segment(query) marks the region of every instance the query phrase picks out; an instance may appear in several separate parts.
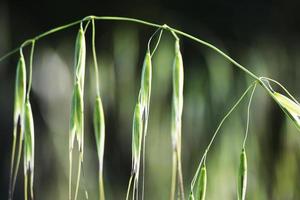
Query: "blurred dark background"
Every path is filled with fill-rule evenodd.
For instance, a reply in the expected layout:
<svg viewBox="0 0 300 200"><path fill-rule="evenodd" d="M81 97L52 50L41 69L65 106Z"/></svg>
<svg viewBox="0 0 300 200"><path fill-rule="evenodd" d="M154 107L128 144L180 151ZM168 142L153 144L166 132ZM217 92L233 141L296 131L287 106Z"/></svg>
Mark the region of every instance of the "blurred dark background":
<svg viewBox="0 0 300 200"><path fill-rule="evenodd" d="M259 76L267 76L282 82L298 100L300 93L300 26L299 1L178 1L72 1L28 1L0 0L0 56L17 47L25 40L57 26L71 22L89 15L112 15L133 17L174 27L213 43ZM133 111L139 88L141 67L148 39L155 29L141 25L124 22L97 21L97 50L100 67L101 89L106 119L106 142L104 171L107 199L124 199L130 174L131 162L131 126ZM35 173L35 191L36 199L67 199L68 167L68 125L72 84L72 75L75 38L78 27L74 27L47 37L37 42L34 60L32 102L35 124L36 144ZM203 152L219 122L243 91L251 82L250 78L214 52L185 38L180 38L185 68L185 89L183 121L183 168L185 187L188 192L189 185ZM247 142L248 168L248 199L276 199L289 200L300 198L300 135L294 126L259 86L252 103L249 138ZM172 92L171 83L171 72L174 53L174 40L168 33L164 33L161 43L153 59L153 86L146 160L146 199L168 199L171 179L170 105ZM207 158L208 182L207 199L235 199L239 156L246 125L246 101L243 102L221 130ZM0 199L7 199L12 135L12 121L15 72L18 54L14 54L0 64ZM94 87L90 45L91 35L89 30L87 34L88 51L86 77L86 129L85 174L84 181L89 191L90 199L97 199L97 158L91 119L91 111L93 104ZM15 199L23 199L23 168L21 163L16 189ZM81 187L79 199L83 199L83 191ZM29 48L25 48L25 56L28 56Z"/></svg>

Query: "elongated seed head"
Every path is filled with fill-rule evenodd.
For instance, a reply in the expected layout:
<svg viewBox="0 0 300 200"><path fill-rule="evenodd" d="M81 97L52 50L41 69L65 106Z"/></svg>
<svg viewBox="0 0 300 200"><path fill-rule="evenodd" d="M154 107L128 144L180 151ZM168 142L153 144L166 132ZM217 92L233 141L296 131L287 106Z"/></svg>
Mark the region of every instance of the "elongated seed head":
<svg viewBox="0 0 300 200"><path fill-rule="evenodd" d="M289 98L279 93L275 92L274 91L273 95L277 102L284 111L288 116L294 123L299 130L300 130L300 105L293 101Z"/></svg>
<svg viewBox="0 0 300 200"><path fill-rule="evenodd" d="M135 107L134 115L133 120L132 140L132 154L133 166L133 170L135 173L139 165L140 155L142 140L142 132L143 128L142 115L142 109L140 103L137 103Z"/></svg>
<svg viewBox="0 0 300 200"><path fill-rule="evenodd" d="M86 53L86 45L84 31L82 27L83 26L81 26L78 32L76 40L75 49L75 59L74 64L75 62L75 82L79 81L79 82L82 92L84 91L84 83L85 71Z"/></svg>
<svg viewBox="0 0 300 200"><path fill-rule="evenodd" d="M24 116L24 137L25 135L24 144L24 171L30 170L31 172L32 173L33 173L34 167L34 124L31 106L29 100L27 100L25 105Z"/></svg>
<svg viewBox="0 0 300 200"><path fill-rule="evenodd" d="M105 122L103 108L101 99L98 95L98 97L96 97L96 101L95 103L93 119L95 136L96 140L97 149L100 166L102 166L103 160L104 149L105 139Z"/></svg>
<svg viewBox="0 0 300 200"><path fill-rule="evenodd" d="M247 181L247 161L245 149L243 147L240 157L240 164L238 178L238 192L237 190L238 196L238 200L245 200L246 193Z"/></svg>
<svg viewBox="0 0 300 200"><path fill-rule="evenodd" d="M173 66L173 92L172 113L172 121L171 125L172 133L172 138L173 148L174 148L181 136L181 121L183 105L183 94L184 74L182 56L180 51L179 40L176 40L175 45L175 56Z"/></svg>
<svg viewBox="0 0 300 200"><path fill-rule="evenodd" d="M75 134L79 145L80 148L82 143L83 125L84 121L83 120L84 116L83 115L83 109L84 104L83 101L83 97L79 83L80 82L77 82L74 87L73 91L71 108L70 123L70 147L72 150L74 141L75 136Z"/></svg>
<svg viewBox="0 0 300 200"><path fill-rule="evenodd" d="M24 57L22 53L21 54L18 62L16 74L15 88L15 92L14 111L14 123L16 124L18 121L19 116L22 116L23 108L24 110L26 91L26 69Z"/></svg>
<svg viewBox="0 0 300 200"><path fill-rule="evenodd" d="M143 107L149 107L150 98L151 90L152 73L152 69L151 56L149 51L147 51L145 57L143 65L141 83L140 102Z"/></svg>
<svg viewBox="0 0 300 200"><path fill-rule="evenodd" d="M184 77L184 73L182 56L180 50L179 41L177 40L175 44L175 55L173 71L173 89L174 87L173 95L175 103L177 107L178 117L179 116L181 116L182 109L183 103L183 93Z"/></svg>
<svg viewBox="0 0 300 200"><path fill-rule="evenodd" d="M204 164L201 168L200 173L198 174L195 191L194 199L197 200L205 200L206 191L207 181L207 174L206 167Z"/></svg>

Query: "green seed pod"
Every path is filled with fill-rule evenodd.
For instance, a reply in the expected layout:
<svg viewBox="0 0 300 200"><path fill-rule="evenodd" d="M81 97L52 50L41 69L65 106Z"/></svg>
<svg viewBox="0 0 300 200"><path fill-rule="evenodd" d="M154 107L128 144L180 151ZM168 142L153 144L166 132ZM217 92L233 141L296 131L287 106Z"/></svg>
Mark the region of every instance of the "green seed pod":
<svg viewBox="0 0 300 200"><path fill-rule="evenodd" d="M24 137L25 135L24 143L25 147L24 145L24 169L25 171L30 170L32 174L33 173L34 167L34 125L31 107L29 100L27 100L26 103L24 113Z"/></svg>
<svg viewBox="0 0 300 200"><path fill-rule="evenodd" d="M21 54L18 62L16 74L15 88L15 92L14 111L14 123L15 125L19 122L18 121L19 116L22 116L23 108L24 110L26 91L26 69L24 57L22 53Z"/></svg>
<svg viewBox="0 0 300 200"><path fill-rule="evenodd" d="M75 82L79 81L80 86L82 93L84 90L84 83L85 71L86 53L86 45L84 31L82 27L83 26L81 26L78 32L75 45L75 59L74 63L75 69Z"/></svg>
<svg viewBox="0 0 300 200"><path fill-rule="evenodd" d="M75 134L80 148L82 143L83 123L83 104L84 106L83 100L83 96L80 87L79 83L77 82L73 90L72 101L71 109L70 124L70 148L73 149L74 140L75 136Z"/></svg>
<svg viewBox="0 0 300 200"><path fill-rule="evenodd" d="M95 105L93 118L94 128L95 135L97 148L98 156L100 167L102 170L103 160L104 149L105 139L105 124L103 108L101 98L98 96L96 99Z"/></svg>
<svg viewBox="0 0 300 200"><path fill-rule="evenodd" d="M195 194L195 198L193 199L198 200L205 200L206 191L207 181L207 174L206 167L204 164L201 168L200 173L198 175L196 185Z"/></svg>
<svg viewBox="0 0 300 200"><path fill-rule="evenodd" d="M84 106L83 99L83 95L81 91L81 86L80 88L79 84L76 84L76 109L77 129L76 131L77 139L79 147L82 147L83 139L84 118L83 114Z"/></svg>
<svg viewBox="0 0 300 200"><path fill-rule="evenodd" d="M274 91L273 95L277 102L284 111L288 116L294 123L299 130L300 130L300 118L299 120L300 114L300 105L296 103L287 97L279 93L275 92Z"/></svg>
<svg viewBox="0 0 300 200"><path fill-rule="evenodd" d="M180 41L176 40L175 47L175 55L173 67L173 92L172 113L172 124L171 122L173 148L177 145L178 141L180 144L181 132L181 121L183 105L183 93L184 77L184 73L182 57L180 50L179 42Z"/></svg>
<svg viewBox="0 0 300 200"><path fill-rule="evenodd" d="M147 108L149 107L151 90L152 73L152 69L151 56L149 51L146 52L148 53L146 53L143 65L142 74L141 85L140 102L142 106Z"/></svg>
<svg viewBox="0 0 300 200"><path fill-rule="evenodd" d="M175 55L173 71L173 94L174 104L175 104L177 108L176 111L178 116L181 116L183 103L183 94L184 76L184 71L182 57L180 50L179 41L177 40L175 44Z"/></svg>
<svg viewBox="0 0 300 200"><path fill-rule="evenodd" d="M238 200L244 200L246 195L247 179L247 161L245 149L243 147L240 157L240 163L238 179L238 192L237 190L238 196Z"/></svg>
<svg viewBox="0 0 300 200"><path fill-rule="evenodd" d="M142 140L142 132L143 128L142 115L142 109L140 103L137 103L135 107L134 115L133 120L132 140L132 153L133 167L133 171L136 172L139 165L140 156Z"/></svg>

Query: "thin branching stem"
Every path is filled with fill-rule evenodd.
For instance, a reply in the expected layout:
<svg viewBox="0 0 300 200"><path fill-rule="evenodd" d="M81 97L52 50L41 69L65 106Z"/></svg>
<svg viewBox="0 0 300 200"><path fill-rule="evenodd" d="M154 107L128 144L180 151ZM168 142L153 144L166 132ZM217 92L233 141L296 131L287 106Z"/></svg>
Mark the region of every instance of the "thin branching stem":
<svg viewBox="0 0 300 200"><path fill-rule="evenodd" d="M20 130L19 141L18 151L16 163L15 169L13 175L12 191L12 195L13 195L16 182L18 171L20 163L22 152L23 141L22 134L23 130L22 126L20 126Z"/></svg>
<svg viewBox="0 0 300 200"><path fill-rule="evenodd" d="M260 77L261 80L265 80L270 81L276 84L281 88L283 89L286 94L288 94L288 95L293 101L299 105L299 103L291 94L282 84L275 80L267 77ZM272 91L274 91L270 85L269 86Z"/></svg>
<svg viewBox="0 0 300 200"><path fill-rule="evenodd" d="M81 172L81 166L83 159L83 153L81 152L79 152L78 167L77 181L76 185L75 192L74 200L77 200L78 195L79 187Z"/></svg>
<svg viewBox="0 0 300 200"><path fill-rule="evenodd" d="M210 149L211 146L215 139L215 138L217 135L221 127L225 121L235 109L240 103L248 92L256 83L256 81L250 85L238 100L234 105L224 117L219 124L211 140L206 149L207 150L205 155L206 157L206 155Z"/></svg>
<svg viewBox="0 0 300 200"><path fill-rule="evenodd" d="M130 191L133 177L133 174L131 174L129 181L128 188L127 189L126 200L129 200Z"/></svg>
<svg viewBox="0 0 300 200"><path fill-rule="evenodd" d="M13 131L13 141L11 157L11 164L10 171L9 188L9 200L11 200L13 198L13 194L12 190L14 189L12 187L13 183L12 185L13 179L13 171L14 167L15 153L17 137L17 124L14 124Z"/></svg>
<svg viewBox="0 0 300 200"><path fill-rule="evenodd" d="M250 110L252 101L254 94L257 84L256 82L253 87L253 90L252 90L248 105L247 110L247 118L246 127L245 136L243 142L243 148L245 148L246 141L248 136L249 127L250 117Z"/></svg>
<svg viewBox="0 0 300 200"><path fill-rule="evenodd" d="M143 141L142 148L142 200L144 200L145 182L145 167L146 161L145 163L146 149L146 139L148 124L149 113L150 99L150 95L145 110L145 117L143 129L143 134L142 143ZM149 39L147 44L148 48L147 50L150 54L151 59L152 57L156 51L161 39L163 31L163 29L159 28L152 34L152 35ZM159 31L159 35L154 47L154 48L151 53L151 43L153 39L153 38Z"/></svg>
<svg viewBox="0 0 300 200"><path fill-rule="evenodd" d="M95 72L96 86L96 90L97 90L96 92L97 96L100 96L100 92L99 77L98 66L96 50L95 39L95 31L96 33L95 27L95 23L93 18L92 21L92 50L93 54L94 68Z"/></svg>
<svg viewBox="0 0 300 200"><path fill-rule="evenodd" d="M232 113L241 102L252 87L257 84L257 81L254 81L245 91L242 95L231 108L223 118L219 124L213 135L213 136L206 149L201 159L194 177L192 181L191 188L193 191L194 186L198 173L200 173L200 170L203 162L205 163L207 155L207 154L219 131L225 121Z"/></svg>
<svg viewBox="0 0 300 200"><path fill-rule="evenodd" d="M27 96L26 98L29 99L30 91L31 91L32 79L32 72L33 64L33 60L35 45L35 40L32 40L31 43L30 61L29 66L29 79L28 83Z"/></svg>
<svg viewBox="0 0 300 200"><path fill-rule="evenodd" d="M230 57L218 48L211 44L196 37L184 32L169 26L165 24L161 25L133 18L124 17L108 16L88 16L84 18L56 28L52 29L41 34L31 39L27 40L28 41L34 40L35 41L39 40L47 36L74 26L85 21L88 21L92 19L99 20L119 21L123 21L132 22L149 26L163 29L168 30L174 35L173 33L175 33L183 36L199 43L210 48L218 53L243 71L254 79L259 81L260 82L262 81L254 74L236 61ZM18 47L0 58L0 62L18 51L21 47ZM26 43L21 46L24 47L26 46L30 43Z"/></svg>
<svg viewBox="0 0 300 200"><path fill-rule="evenodd" d="M163 30L162 28L158 28L151 36L148 41L147 47L149 52L150 52L151 57L153 56L160 42L163 31ZM160 31L159 34L157 41L154 48L153 49L152 53L151 51L151 43L153 39L153 38L158 32L159 31Z"/></svg>
<svg viewBox="0 0 300 200"><path fill-rule="evenodd" d="M171 187L170 200L174 200L175 196L176 188L176 184L177 168L177 161L176 156L177 158L176 151L173 151L172 160L172 172L171 183Z"/></svg>

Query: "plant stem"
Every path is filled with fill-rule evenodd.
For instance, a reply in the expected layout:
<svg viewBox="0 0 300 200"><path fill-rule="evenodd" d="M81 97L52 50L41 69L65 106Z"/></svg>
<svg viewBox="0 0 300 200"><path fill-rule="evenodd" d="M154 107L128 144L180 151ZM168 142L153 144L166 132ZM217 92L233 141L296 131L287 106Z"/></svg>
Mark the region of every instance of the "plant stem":
<svg viewBox="0 0 300 200"><path fill-rule="evenodd" d="M218 53L232 63L243 71L254 79L260 81L260 79L254 74L247 69L236 61L230 57L218 48L211 44L207 42L197 38L196 37L184 32L171 27L169 27L167 28L173 31L178 34L195 41L212 49Z"/></svg>
<svg viewBox="0 0 300 200"><path fill-rule="evenodd" d="M223 118L219 124L217 128L214 133L214 134L203 155L198 166L196 173L192 181L191 189L193 190L194 184L198 174L200 171L202 163L203 161L205 164L206 157L209 150L213 142L219 131L221 127L225 121L235 109L240 103L244 98L251 88L256 84L257 84L257 81L254 81L245 91L242 95L231 108Z"/></svg>
<svg viewBox="0 0 300 200"><path fill-rule="evenodd" d="M261 81L262 80L266 79L264 80L270 81L276 84L284 90L284 92L288 94L289 97L290 95L290 99L291 97L293 101L299 105L299 103L291 94L282 84L275 80L270 78L264 77L260 77Z"/></svg>
<svg viewBox="0 0 300 200"><path fill-rule="evenodd" d="M16 165L14 172L12 187L12 195L14 192L14 190L16 182L19 166L21 158L22 151L23 141L22 135L23 129L21 125L20 127L19 142L18 151Z"/></svg>
<svg viewBox="0 0 300 200"><path fill-rule="evenodd" d="M30 56L29 71L29 79L27 91L27 99L29 99L30 91L31 91L32 79L32 71L33 63L33 59L35 44L35 40L32 40L31 43L32 44L31 49Z"/></svg>
<svg viewBox="0 0 300 200"><path fill-rule="evenodd" d="M234 105L224 117L219 124L209 144L206 149L207 150L206 153L207 154L215 138L221 127L225 121L235 109L240 103L249 91L249 90L254 86L252 85L257 83L255 82L251 84L242 95Z"/></svg>
<svg viewBox="0 0 300 200"><path fill-rule="evenodd" d="M129 200L129 196L131 187L132 179L133 179L133 175L131 175L129 181L128 188L127 189L126 200Z"/></svg>
<svg viewBox="0 0 300 200"><path fill-rule="evenodd" d="M243 148L244 150L245 146L248 134L249 129L250 113L250 109L253 97L257 84L256 82L253 87L253 90L252 90L248 105L247 110L247 118L246 129L245 136L243 142Z"/></svg>
<svg viewBox="0 0 300 200"><path fill-rule="evenodd" d="M16 148L17 134L16 136L17 132L17 124L14 124L13 131L13 143L12 147L11 162L10 172L9 187L9 195L8 199L11 200L12 200L13 196L12 188L13 172L14 167L15 153Z"/></svg>
<svg viewBox="0 0 300 200"><path fill-rule="evenodd" d="M104 191L103 177L102 172L99 172L99 199L101 200L105 200L105 191L104 193L105 189Z"/></svg>
<svg viewBox="0 0 300 200"><path fill-rule="evenodd" d="M69 200L73 199L72 198L72 150L69 150Z"/></svg>
<svg viewBox="0 0 300 200"><path fill-rule="evenodd" d="M99 96L100 98L99 77L98 66L96 50L95 39L95 23L93 18L92 21L92 48L93 56L94 66L96 82L96 91L97 89L96 93L98 97Z"/></svg>
<svg viewBox="0 0 300 200"><path fill-rule="evenodd" d="M28 179L27 170L25 171L24 180L24 199L27 200L28 198L28 188L27 190Z"/></svg>
<svg viewBox="0 0 300 200"><path fill-rule="evenodd" d="M175 196L176 188L176 183L177 167L177 158L176 151L173 151L172 162L172 171L171 186L170 200L174 200Z"/></svg>
<svg viewBox="0 0 300 200"><path fill-rule="evenodd" d="M61 26L58 27L45 32L31 39L32 40L36 41L41 39L47 36L65 29L69 28L85 21L91 20L96 19L94 20L119 21L123 21L132 22L149 26L163 29L168 30L172 33L176 33L199 43L212 49L239 68L254 79L259 81L260 83L261 81L258 77L243 66L233 59L226 54L218 48L211 44L196 37L184 32L169 26L165 24L161 25L133 18L126 17L106 16L88 16L84 18L65 25ZM2 57L0 58L0 62L18 51L21 47L20 47L13 50ZM21 45L24 47L28 45L25 40L25 44Z"/></svg>
<svg viewBox="0 0 300 200"><path fill-rule="evenodd" d="M184 192L184 185L183 181L182 168L181 159L181 155L180 151L177 150L176 153L177 153L177 157L178 167L177 166L178 172L178 177L179 189L179 193L181 197L181 200L184 200L185 199Z"/></svg>
<svg viewBox="0 0 300 200"><path fill-rule="evenodd" d="M78 200L77 199L78 194L79 186L81 171L81 164L83 160L83 155L82 151L80 152L79 153L78 166L77 181L76 185L75 194L74 200Z"/></svg>

